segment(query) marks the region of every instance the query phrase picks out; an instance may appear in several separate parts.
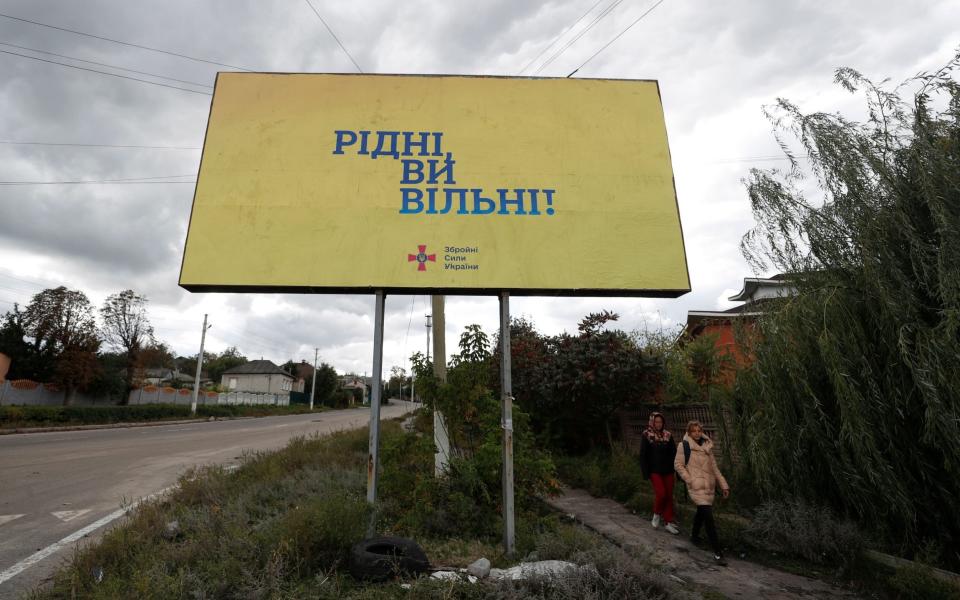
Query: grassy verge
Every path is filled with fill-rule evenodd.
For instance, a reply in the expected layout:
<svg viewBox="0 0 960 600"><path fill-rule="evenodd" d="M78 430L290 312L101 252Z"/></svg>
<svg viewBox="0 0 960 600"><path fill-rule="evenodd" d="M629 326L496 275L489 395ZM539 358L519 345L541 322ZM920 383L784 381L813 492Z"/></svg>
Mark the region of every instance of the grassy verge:
<svg viewBox="0 0 960 600"><path fill-rule="evenodd" d="M850 530L853 525L828 515L809 515L789 505L781 506L781 515L758 515L732 501L718 500L714 509L720 539L731 555L784 571L828 581L840 587L852 588L867 597L896 600L905 599L960 600L960 589L936 579L929 568L920 564L895 570L862 558L858 550L864 543L861 533ZM568 485L586 490L592 495L617 500L638 515L651 515L654 495L650 482L643 479L638 459L624 450L599 452L579 457L562 457L555 460L559 476ZM674 488L679 523L686 526L684 533L688 535L695 509L687 497L682 482ZM775 529L770 536L777 542L771 546L758 539L759 518L774 520ZM845 549L824 547L826 541L850 540L856 551L852 556L834 555L830 550L841 553ZM820 558L815 562L805 558L812 555Z"/></svg>
<svg viewBox="0 0 960 600"><path fill-rule="evenodd" d="M159 404L114 406L0 406L0 429L89 425L94 424L127 423L187 419L192 417L189 405ZM310 413L309 407L303 405L281 406L199 405L197 409L197 418L252 417ZM312 412L318 412L324 409L318 407Z"/></svg>
<svg viewBox="0 0 960 600"><path fill-rule="evenodd" d="M128 521L106 534L99 543L81 551L53 579L51 586L31 594L34 599L73 598L343 598L366 599L409 598L548 598L587 600L605 598L674 598L670 582L649 565L626 554L577 525L561 522L556 515L524 512L518 524L518 548L529 559L562 559L593 566L568 576L470 584L420 578L405 583L367 584L355 580L345 571L351 545L363 538L372 513L365 501L367 432L359 430L325 437L296 438L282 451L252 455L233 473L211 468L189 472L168 498L142 504ZM421 543L434 565L463 566L483 556L502 567L516 562L502 555L497 535L460 535L445 533L432 517L445 509L430 498L416 497L416 478L386 476L402 469L428 474L432 468L432 449L416 433L406 433L393 421L382 426L384 448L405 449L401 452L384 452L384 500L374 518L380 533L412 536ZM405 523L432 523L431 535ZM475 520L491 520L491 515L477 514Z"/></svg>

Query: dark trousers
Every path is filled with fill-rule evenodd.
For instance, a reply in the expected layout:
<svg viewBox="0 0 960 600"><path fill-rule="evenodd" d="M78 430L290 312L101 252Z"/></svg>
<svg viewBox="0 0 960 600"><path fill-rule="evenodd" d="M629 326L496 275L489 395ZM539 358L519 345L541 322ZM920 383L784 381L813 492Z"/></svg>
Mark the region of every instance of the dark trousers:
<svg viewBox="0 0 960 600"><path fill-rule="evenodd" d="M692 537L695 539L699 537L701 526L704 526L711 546L716 554L721 554L721 547L716 530L712 509L710 505L697 506L697 509L692 528Z"/></svg>

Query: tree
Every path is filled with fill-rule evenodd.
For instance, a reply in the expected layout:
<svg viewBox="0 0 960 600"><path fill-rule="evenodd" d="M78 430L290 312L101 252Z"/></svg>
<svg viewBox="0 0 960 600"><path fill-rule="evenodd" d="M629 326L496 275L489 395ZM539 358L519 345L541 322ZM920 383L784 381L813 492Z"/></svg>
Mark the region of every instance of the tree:
<svg viewBox="0 0 960 600"><path fill-rule="evenodd" d="M89 393L100 398L106 397L118 402L128 401L130 394L126 386L126 371L127 361L126 354L122 352L101 352L96 355L97 365L96 374L87 387Z"/></svg>
<svg viewBox="0 0 960 600"><path fill-rule="evenodd" d="M619 316L609 310L587 315L579 325L580 334L574 337L564 333L553 340L555 358L553 391L557 404L554 410L559 420L557 431L561 436L560 441L564 448L571 450L583 450L588 445L594 443L596 434L601 433L612 448L614 442L611 423L617 410L627 404L641 399L650 392L652 373L659 370L658 364L645 360L642 352L631 337L621 330L604 330L606 323L618 320Z"/></svg>
<svg viewBox="0 0 960 600"><path fill-rule="evenodd" d="M127 404L129 391L134 387L136 372L139 365L140 354L144 347L153 341L153 330L148 318L146 308L147 298L128 289L109 296L101 307L100 312L103 323L102 335L105 343L124 354L125 361L124 370L124 381L127 393L121 400L121 404Z"/></svg>
<svg viewBox="0 0 960 600"><path fill-rule="evenodd" d="M758 322L753 366L740 376L734 406L744 473L764 497L799 497L831 505L868 523L872 532L907 550L926 537L949 549L960 536L960 446L956 442L956 425L960 419L960 176L960 87L954 75L960 56L934 74L923 74L890 90L847 68L836 71L837 82L851 92L864 91L868 118L861 124L837 114L807 113L783 99L769 112L784 149L795 139L808 159L809 169L791 152L788 172L753 170L746 182L757 225L743 240L744 253L757 267L784 270L797 291ZM807 198L804 189L822 189L822 198ZM960 563L960 556L947 557L953 567Z"/></svg>
<svg viewBox="0 0 960 600"><path fill-rule="evenodd" d="M409 379L407 376L406 369L399 366L393 366L391 369L391 376L386 385L386 392L390 394L397 392L398 396L402 395L403 389L407 389L409 385Z"/></svg>
<svg viewBox="0 0 960 600"><path fill-rule="evenodd" d="M205 353L204 361L203 365L208 376L215 385L219 385L224 372L235 367L239 366L248 362L247 358L241 354L235 346L231 346L218 355ZM196 368L196 355L193 359L193 368L194 372Z"/></svg>
<svg viewBox="0 0 960 600"><path fill-rule="evenodd" d="M459 343L460 353L451 357L451 365L455 366L463 362L482 363L491 357L489 349L489 337L482 330L479 324L467 325L461 336Z"/></svg>
<svg viewBox="0 0 960 600"><path fill-rule="evenodd" d="M340 383L339 377L335 369L332 365L325 363L321 363L318 367L316 378L316 392L315 401L324 404L328 403L332 398Z"/></svg>
<svg viewBox="0 0 960 600"><path fill-rule="evenodd" d="M97 373L96 355L100 344L92 307L85 293L61 287L53 289L47 289L35 295L23 313L22 324L26 335L34 340L34 345L39 355L50 360L53 382L58 384L64 389L64 406L72 403L74 392L90 383Z"/></svg>
<svg viewBox="0 0 960 600"><path fill-rule="evenodd" d="M164 342L153 340L144 347L140 354L140 363L143 368L154 369L174 369L178 366L175 357L170 347Z"/></svg>
<svg viewBox="0 0 960 600"><path fill-rule="evenodd" d="M49 381L52 376L52 363L41 354L41 346L40 341L35 339L27 340L27 332L23 321L24 315L17 304L12 310L6 313L0 326L0 351L8 356L11 360L10 370L7 374L7 379L30 379L36 381Z"/></svg>

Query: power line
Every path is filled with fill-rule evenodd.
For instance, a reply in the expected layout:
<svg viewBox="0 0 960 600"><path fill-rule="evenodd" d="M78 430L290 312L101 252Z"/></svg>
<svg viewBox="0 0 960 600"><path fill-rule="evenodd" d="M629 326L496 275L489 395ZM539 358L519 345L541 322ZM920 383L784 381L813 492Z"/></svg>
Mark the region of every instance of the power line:
<svg viewBox="0 0 960 600"><path fill-rule="evenodd" d="M339 46L354 65L359 73L363 73L364 72L348 51L337 36L310 1L311 0L304 0L313 11Z"/></svg>
<svg viewBox="0 0 960 600"><path fill-rule="evenodd" d="M210 85L159 75L152 73L117 66L78 58L71 56L51 52L12 44L5 42L0 42L0 45L11 47L36 53L48 55L75 61L109 68L148 76L157 78L206 88L213 89Z"/></svg>
<svg viewBox="0 0 960 600"><path fill-rule="evenodd" d="M114 148L123 149L153 149L176 150L199 150L203 148L199 147L177 146L132 145L101 144L91 143L71 143L49 142L27 141L0 140L0 144L7 145L26 145L49 146L82 147Z"/></svg>
<svg viewBox="0 0 960 600"><path fill-rule="evenodd" d="M594 59L598 55L622 36L660 5L665 0L659 0L648 9L627 27L591 56L566 77L570 77L577 72L581 68Z"/></svg>
<svg viewBox="0 0 960 600"><path fill-rule="evenodd" d="M67 67L79 70L96 73L158 86L204 95L211 96L210 92L200 91L143 79L102 71L41 58L0 49L0 53L21 57L43 62Z"/></svg>
<svg viewBox="0 0 960 600"><path fill-rule="evenodd" d="M51 185L74 184L146 184L150 183L161 184L170 184L195 183L195 180L187 181L157 181L157 180L181 178L184 177L195 177L194 173L186 175L178 175L116 179L94 180L77 180L55 181L0 181L0 185Z"/></svg>
<svg viewBox="0 0 960 600"><path fill-rule="evenodd" d="M548 66L588 32L602 20L614 11L624 0L615 0L611 4L604 9L583 29L572 39L567 42L559 51L555 53L536 70L535 74L539 74L542 70Z"/></svg>
<svg viewBox="0 0 960 600"><path fill-rule="evenodd" d="M34 280L26 279L8 274L0 271L0 277L4 277L26 283L38 286L42 288L47 288L51 284Z"/></svg>
<svg viewBox="0 0 960 600"><path fill-rule="evenodd" d="M0 17L27 23L38 26L57 30L127 46L160 53L199 62L250 72L252 69L206 59L191 56L171 51L105 37L76 30L61 27L0 13Z"/></svg>
<svg viewBox="0 0 960 600"><path fill-rule="evenodd" d="M805 159L809 158L809 155L798 155L791 158L791 157L779 155L771 155L767 156L743 157L736 158L724 159L711 162L711 164L740 163L751 162L778 161L782 161L794 159Z"/></svg>
<svg viewBox="0 0 960 600"><path fill-rule="evenodd" d="M562 30L557 36L521 69L518 73L518 75L523 73L527 69L548 50L556 44L566 33L570 31L602 2L604 0L597 0L597 2L584 13L571 25Z"/></svg>

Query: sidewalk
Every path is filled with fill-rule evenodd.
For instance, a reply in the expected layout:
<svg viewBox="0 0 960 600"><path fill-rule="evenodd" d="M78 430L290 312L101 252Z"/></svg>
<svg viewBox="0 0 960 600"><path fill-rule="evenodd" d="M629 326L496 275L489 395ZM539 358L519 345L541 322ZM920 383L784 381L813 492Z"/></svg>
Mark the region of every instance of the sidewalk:
<svg viewBox="0 0 960 600"><path fill-rule="evenodd" d="M614 500L593 497L584 490L565 488L559 496L547 499L547 503L555 509L572 516L578 521L625 549L649 552L654 561L664 566L667 573L674 579L689 584L711 588L729 598L786 600L811 599L857 598L852 592L834 587L824 582L784 572L727 556L729 566L725 567L714 566L711 554L692 545L683 531L677 537L663 530L654 530L648 520L632 513Z"/></svg>

